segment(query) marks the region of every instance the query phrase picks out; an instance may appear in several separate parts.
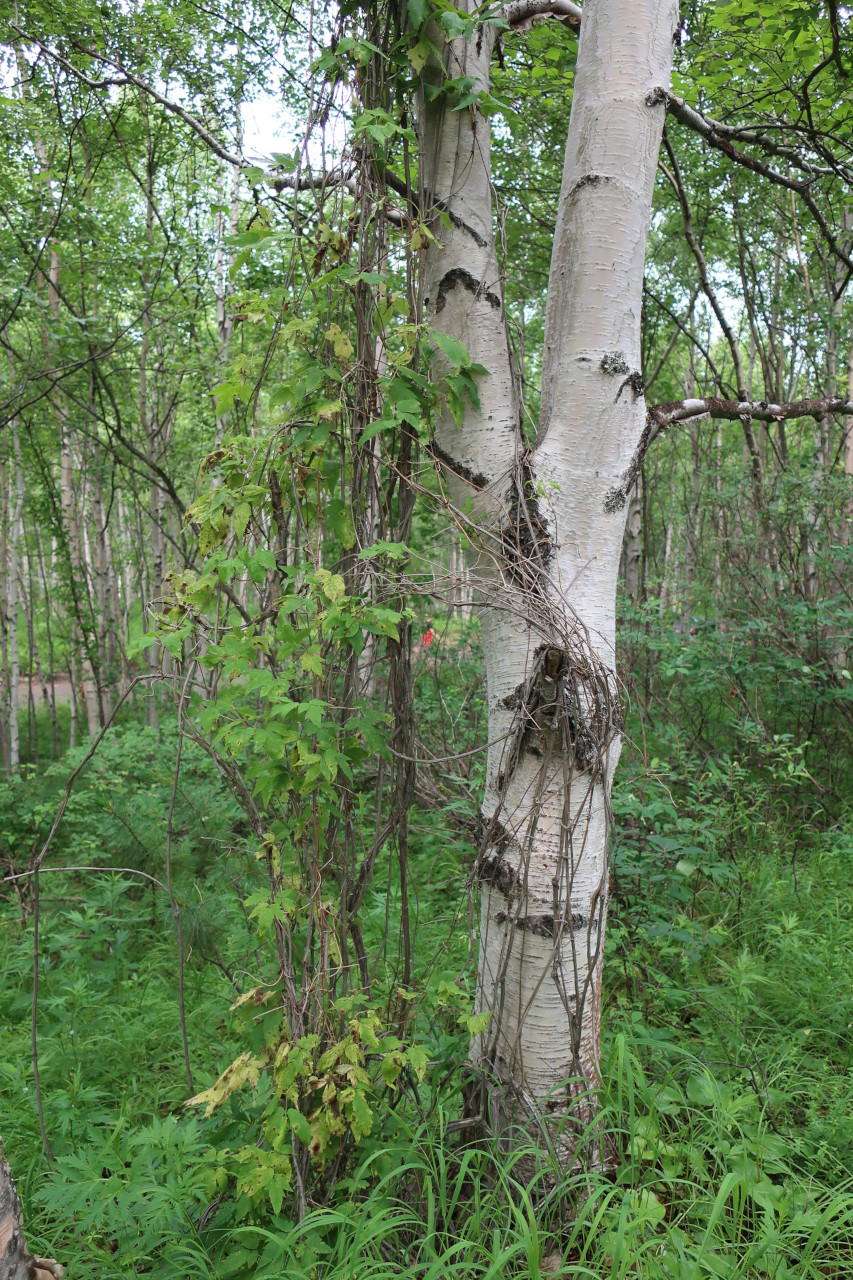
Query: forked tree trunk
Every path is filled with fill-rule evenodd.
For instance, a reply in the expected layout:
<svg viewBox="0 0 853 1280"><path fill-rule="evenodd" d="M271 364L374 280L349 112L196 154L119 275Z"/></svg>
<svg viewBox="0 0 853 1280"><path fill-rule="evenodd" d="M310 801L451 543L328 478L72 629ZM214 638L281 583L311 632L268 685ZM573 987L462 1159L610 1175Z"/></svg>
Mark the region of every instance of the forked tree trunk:
<svg viewBox="0 0 853 1280"><path fill-rule="evenodd" d="M456 110L442 97L423 111L422 183L435 234L444 244L427 255L424 295L431 325L458 338L490 375L478 378L481 407L467 406L459 429L448 413L438 427L435 447L460 521L472 543L472 584L479 607L487 672L490 747L482 815L478 1007L492 1018L471 1052L485 1082L485 1113L494 1132L525 1126L564 1160L573 1158L576 1144L570 1129L552 1122L590 1114L590 1106L577 1100L599 1081L602 942L606 910L610 786L620 747L620 719L614 669L615 593L627 503L641 459L646 418L640 367L640 327L644 257L678 14L677 0L589 0L584 11L548 296L540 430L535 450L524 448L492 229L488 125L474 109ZM492 35L485 27L469 42L456 39L446 48L446 77L472 76L478 88L487 88Z"/></svg>

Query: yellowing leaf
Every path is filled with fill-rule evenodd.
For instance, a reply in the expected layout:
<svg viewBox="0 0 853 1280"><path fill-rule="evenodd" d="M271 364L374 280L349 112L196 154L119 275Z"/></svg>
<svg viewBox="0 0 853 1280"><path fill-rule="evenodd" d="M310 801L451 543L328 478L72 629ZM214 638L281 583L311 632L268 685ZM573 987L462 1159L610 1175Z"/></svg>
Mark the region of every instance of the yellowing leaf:
<svg viewBox="0 0 853 1280"><path fill-rule="evenodd" d="M325 331L325 338L332 343L335 354L339 359L348 360L352 356L354 349L352 343L347 335L343 332L338 324L334 323Z"/></svg>
<svg viewBox="0 0 853 1280"><path fill-rule="evenodd" d="M314 574L314 580L331 603L335 603L345 595L345 581L340 575L332 574L329 570L321 569Z"/></svg>
<svg viewBox="0 0 853 1280"><path fill-rule="evenodd" d="M428 60L433 47L431 43L426 37L422 36L414 46L407 51L407 56L416 74L420 75Z"/></svg>
<svg viewBox="0 0 853 1280"><path fill-rule="evenodd" d="M229 1065L212 1087L190 1099L184 1106L197 1106L206 1104L205 1118L209 1117L217 1107L233 1093L248 1083L253 1088L257 1088L263 1061L245 1052Z"/></svg>
<svg viewBox="0 0 853 1280"><path fill-rule="evenodd" d="M353 1119L351 1124L353 1135L357 1138L368 1136L372 1130L373 1118L373 1113L368 1105L364 1095L361 1091L356 1091L352 1100L352 1107Z"/></svg>

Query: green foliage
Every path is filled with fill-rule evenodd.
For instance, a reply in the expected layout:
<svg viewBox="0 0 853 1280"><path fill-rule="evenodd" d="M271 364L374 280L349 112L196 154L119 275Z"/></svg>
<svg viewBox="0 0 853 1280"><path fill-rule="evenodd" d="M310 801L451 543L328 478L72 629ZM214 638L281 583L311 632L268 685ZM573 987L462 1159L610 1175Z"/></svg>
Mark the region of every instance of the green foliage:
<svg viewBox="0 0 853 1280"><path fill-rule="evenodd" d="M77 784L40 885L38 1034L44 1113L57 1170L43 1162L28 1056L33 970L31 881L12 881L0 917L3 1136L24 1193L31 1239L78 1277L477 1277L562 1275L664 1279L843 1276L853 1248L850 867L849 486L820 461L815 430L774 424L762 437L764 487L745 480L739 439L672 431L645 464L644 586L623 609L624 676L633 704L616 788L601 1107L569 1172L520 1141L512 1155L479 1139L461 1105L465 1056L486 1015L473 1013L473 860L487 713L477 620L436 615L433 647L417 647L421 596L435 599L451 543L430 445L436 414L477 408L486 371L454 336L422 322L417 282L425 255L440 253L451 213L421 207L414 90L435 110L491 116L504 268L525 408L535 432L547 274L577 42L563 25L538 23L524 41L505 31L491 92L446 65L442 38L475 39L496 14L429 0L312 12L311 39L279 6L45 5L32 0L17 15L88 76L127 62L154 84L175 84L204 127L229 145L236 103L281 77L295 117L312 101L312 127L346 118L339 181L319 181L300 142L231 179L133 84L90 98L47 51L28 64L27 95L4 101L4 320L12 371L3 396L21 431L28 492L25 540L30 571L50 541L53 609L30 610L30 670L49 647L56 666L87 663L100 693L114 691L140 662L172 674L181 719L111 731ZM768 397L828 374L814 333L842 321L822 240L786 201L730 175L717 154L686 135L675 143L716 287L749 300L742 322ZM696 105L759 128L814 116L823 148L849 124L844 63L831 57L838 12L815 3L686 5L675 87ZM732 387L733 363L701 305L684 320L695 269L683 240L683 210L662 170L647 271L644 366L660 397ZM60 765L9 777L0 790L0 840L9 870L26 872L50 825L79 746ZM73 437L80 490L100 504L84 531L93 546L121 507L122 602L99 600L74 545L60 446ZM176 971L182 972L191 1082L183 1063ZM43 281L49 252L62 287L55 313ZM166 579L149 563L155 538L168 546ZM808 185L824 209L834 199L824 173ZM48 200L67 149L62 200Z"/></svg>
<svg viewBox="0 0 853 1280"><path fill-rule="evenodd" d="M186 1108L174 982L175 940L163 903L152 926L148 895L127 878L43 877L41 1051L46 1116L58 1163L53 1176L33 1156L39 1142L26 1061L31 935L8 908L3 932L4 1024L14 1046L1 1080L8 1146L20 1175L35 1240L83 1276L314 1277L421 1275L633 1275L657 1279L840 1275L853 1238L850 1108L853 1103L848 899L853 845L847 819L817 825L805 801L812 788L799 746L756 736L755 724L734 718L729 730L737 750L700 761L676 722L697 695L676 681L667 731L658 730L654 758L627 753L613 798L618 827L605 970L604 1095L590 1138L606 1164L556 1174L545 1165L531 1183L522 1146L511 1155L474 1142L457 1123L459 1075L471 1026L467 935L452 920L469 853L454 833L472 777L449 774L442 805L413 820L411 854L420 907L414 949L425 961L412 991L400 992L390 964L380 998L340 997L327 1031L293 1037L283 1017L279 978L259 972L252 952L307 912L297 879L284 877L274 894L243 836L246 916L233 908L234 836L228 866L185 846L176 865L179 898L217 901L215 930L194 935L186 973L192 1061L201 1107ZM470 692L479 668L476 627L437 622L438 646L416 669L423 733L435 750L467 699L475 741L481 694ZM76 861L103 815L102 793L86 776L64 854ZM185 786L205 786L205 815L222 799L234 827L242 821L190 744ZM122 730L104 772L143 754L152 734ZM364 905L367 946L384 931L385 898L377 889ZM328 577L301 596L323 612L337 588ZM237 997L228 973L255 971L263 981ZM125 779L126 818L150 788ZM658 626L652 652L688 645ZM295 1221L296 1187L303 1180L310 1211ZM271 832L262 861L283 857ZM716 697L710 668L700 696Z"/></svg>

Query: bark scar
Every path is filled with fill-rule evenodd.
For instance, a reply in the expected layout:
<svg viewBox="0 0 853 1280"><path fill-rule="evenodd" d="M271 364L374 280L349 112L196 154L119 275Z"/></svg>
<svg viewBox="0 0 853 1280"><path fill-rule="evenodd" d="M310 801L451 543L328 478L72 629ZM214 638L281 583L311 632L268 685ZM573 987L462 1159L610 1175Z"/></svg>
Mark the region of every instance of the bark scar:
<svg viewBox="0 0 853 1280"><path fill-rule="evenodd" d="M532 914L512 920L506 912L502 911L495 916L496 923L503 924L511 919L517 929L542 937L554 937L557 931L553 914ZM581 913L573 913L565 923L569 923L573 932L579 931L589 923L586 917ZM564 921L557 921L557 927L561 925Z"/></svg>
<svg viewBox="0 0 853 1280"><path fill-rule="evenodd" d="M497 889L507 900L511 899L520 886L519 878L508 862L498 855L492 858L484 859L478 867L478 878L481 884L488 884Z"/></svg>
<svg viewBox="0 0 853 1280"><path fill-rule="evenodd" d="M435 315L440 314L446 306L447 294L457 286L461 285L473 294L475 298L484 297L494 309L501 309L501 301L497 294L486 289L485 285L464 268L456 267L447 272L442 278L439 284L435 307Z"/></svg>
<svg viewBox="0 0 853 1280"><path fill-rule="evenodd" d="M602 356L599 367L602 372L611 376L626 375L630 375L631 371L623 353L618 350L607 352Z"/></svg>
<svg viewBox="0 0 853 1280"><path fill-rule="evenodd" d="M572 199L578 191L585 187L590 186L595 187L602 183L609 183L612 179L608 176L590 173L581 177L568 194L568 199Z"/></svg>
<svg viewBox="0 0 853 1280"><path fill-rule="evenodd" d="M515 582L541 594L543 590L542 575L546 572L554 556L555 548L546 520L540 509L535 475L528 453L517 464L507 500L509 520L501 528L501 542L510 575Z"/></svg>
<svg viewBox="0 0 853 1280"><path fill-rule="evenodd" d="M456 475L465 480L475 488L479 490L487 489L489 483L488 479L484 474L475 472L464 464L458 461L440 447L437 442L433 441L428 448L435 458Z"/></svg>
<svg viewBox="0 0 853 1280"><path fill-rule="evenodd" d="M479 247L487 247L488 242L476 229L472 227L450 208L448 202L434 196L428 190L425 194L428 201L436 208L448 216L452 225L463 231L471 237ZM405 186L400 194L406 194Z"/></svg>

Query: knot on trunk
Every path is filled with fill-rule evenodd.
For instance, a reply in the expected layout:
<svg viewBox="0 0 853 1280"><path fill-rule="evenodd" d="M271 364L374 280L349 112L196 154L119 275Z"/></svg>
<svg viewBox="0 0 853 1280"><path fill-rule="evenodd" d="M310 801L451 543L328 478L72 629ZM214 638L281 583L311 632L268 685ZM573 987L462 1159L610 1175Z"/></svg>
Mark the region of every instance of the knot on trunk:
<svg viewBox="0 0 853 1280"><path fill-rule="evenodd" d="M622 726L621 710L611 674L583 644L567 648L545 645L536 649L531 672L527 679L501 702L504 707L516 712L515 722L508 739L497 781L499 790L503 792L526 754L541 758L569 758L571 768L584 772L596 769L602 761L611 742Z"/></svg>

